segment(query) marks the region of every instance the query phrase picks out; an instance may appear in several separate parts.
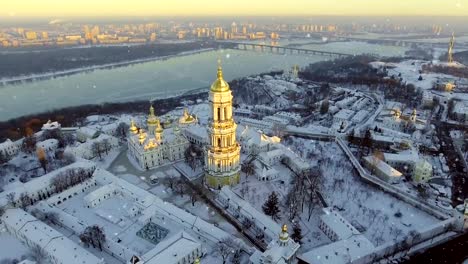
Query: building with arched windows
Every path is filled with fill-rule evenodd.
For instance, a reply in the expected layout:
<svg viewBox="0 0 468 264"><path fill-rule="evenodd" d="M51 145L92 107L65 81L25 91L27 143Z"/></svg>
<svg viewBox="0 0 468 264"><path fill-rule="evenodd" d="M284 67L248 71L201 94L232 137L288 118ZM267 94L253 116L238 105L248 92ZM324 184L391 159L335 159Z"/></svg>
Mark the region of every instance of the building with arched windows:
<svg viewBox="0 0 468 264"><path fill-rule="evenodd" d="M217 78L211 86L209 94L209 101L211 108L211 116L209 120L210 124L208 128L209 139L210 138L205 157L205 182L209 187L218 189L226 185L234 185L240 182L240 145L236 139L236 129L237 125L234 121L233 116L232 101L233 97L228 83L224 80L221 66L219 63L217 73Z"/></svg>

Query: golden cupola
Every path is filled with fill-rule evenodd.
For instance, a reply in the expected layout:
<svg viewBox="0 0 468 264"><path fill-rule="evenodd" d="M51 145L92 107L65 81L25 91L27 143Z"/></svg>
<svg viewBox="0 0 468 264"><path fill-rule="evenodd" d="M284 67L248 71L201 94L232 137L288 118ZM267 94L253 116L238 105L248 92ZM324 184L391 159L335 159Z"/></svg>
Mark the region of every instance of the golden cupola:
<svg viewBox="0 0 468 264"><path fill-rule="evenodd" d="M135 124L134 120L132 118L131 122L130 127L129 129L131 133L136 134L138 131L138 129Z"/></svg>
<svg viewBox="0 0 468 264"><path fill-rule="evenodd" d="M281 234L280 232L279 239L282 241L287 241L289 237L288 230L287 231L287 226L285 223L282 227Z"/></svg>
<svg viewBox="0 0 468 264"><path fill-rule="evenodd" d="M146 138L146 134L144 133L143 129L140 129L139 139L139 143L142 144L144 143L142 142L144 142Z"/></svg>
<svg viewBox="0 0 468 264"><path fill-rule="evenodd" d="M212 83L211 87L211 91L214 92L222 92L229 91L230 88L228 83L224 80L223 75L223 73L220 60L218 60L217 79Z"/></svg>
<svg viewBox="0 0 468 264"><path fill-rule="evenodd" d="M156 123L158 119L155 114L154 112L154 108L153 105L151 105L149 111L149 113L147 121L148 126L155 125L156 125Z"/></svg>
<svg viewBox="0 0 468 264"><path fill-rule="evenodd" d="M159 118L156 122L156 126L155 131L157 133L163 133L163 129L160 123Z"/></svg>

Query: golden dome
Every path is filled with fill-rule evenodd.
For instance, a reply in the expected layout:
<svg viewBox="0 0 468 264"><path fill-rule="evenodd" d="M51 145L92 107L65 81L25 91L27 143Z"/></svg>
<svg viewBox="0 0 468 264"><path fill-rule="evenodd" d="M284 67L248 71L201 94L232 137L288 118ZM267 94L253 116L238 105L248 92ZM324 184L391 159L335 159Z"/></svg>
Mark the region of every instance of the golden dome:
<svg viewBox="0 0 468 264"><path fill-rule="evenodd" d="M157 120L156 125L156 127L155 132L158 133L162 133L163 131L163 129L161 125L159 120Z"/></svg>
<svg viewBox="0 0 468 264"><path fill-rule="evenodd" d="M223 78L223 74L220 60L218 60L217 79L212 83L211 87L211 91L214 92L222 92L229 91L229 85Z"/></svg>

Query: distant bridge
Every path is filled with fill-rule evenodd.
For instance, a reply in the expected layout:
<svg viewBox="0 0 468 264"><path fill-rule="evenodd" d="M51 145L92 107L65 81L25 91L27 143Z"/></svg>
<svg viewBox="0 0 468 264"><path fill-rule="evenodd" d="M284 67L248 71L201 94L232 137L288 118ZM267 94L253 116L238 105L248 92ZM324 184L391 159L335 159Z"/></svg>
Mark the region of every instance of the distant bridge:
<svg viewBox="0 0 468 264"><path fill-rule="evenodd" d="M344 57L353 56L353 54L348 54L336 52L316 50L307 49L291 47L270 45L264 44L253 43L235 42L219 42L220 46L227 48L242 50L251 50L255 51L268 52L280 54L295 54L316 55L334 57L339 57L337 58Z"/></svg>
<svg viewBox="0 0 468 264"><path fill-rule="evenodd" d="M436 47L443 48L448 48L449 43L435 42L428 42L411 40L397 39L374 39L362 38L343 36L334 36L329 38L328 42L345 41L352 41L367 42L373 44L379 44L393 46L409 47L413 45L424 46L428 46L432 48ZM463 44L455 44L456 49L468 49L468 46Z"/></svg>

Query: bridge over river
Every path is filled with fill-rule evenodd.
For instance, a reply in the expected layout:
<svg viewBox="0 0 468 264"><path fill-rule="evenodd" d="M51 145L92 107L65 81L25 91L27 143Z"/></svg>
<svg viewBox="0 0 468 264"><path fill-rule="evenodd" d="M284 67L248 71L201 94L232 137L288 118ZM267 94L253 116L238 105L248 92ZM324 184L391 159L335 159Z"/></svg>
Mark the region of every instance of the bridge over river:
<svg viewBox="0 0 468 264"><path fill-rule="evenodd" d="M316 55L334 57L338 58L343 57L353 56L353 54L349 54L329 51L317 50L308 49L300 48L289 46L281 46L262 44L257 43L235 42L218 42L221 48L228 48L240 50L251 50L255 51L268 52L280 54L295 54Z"/></svg>

